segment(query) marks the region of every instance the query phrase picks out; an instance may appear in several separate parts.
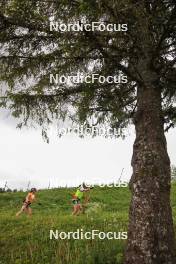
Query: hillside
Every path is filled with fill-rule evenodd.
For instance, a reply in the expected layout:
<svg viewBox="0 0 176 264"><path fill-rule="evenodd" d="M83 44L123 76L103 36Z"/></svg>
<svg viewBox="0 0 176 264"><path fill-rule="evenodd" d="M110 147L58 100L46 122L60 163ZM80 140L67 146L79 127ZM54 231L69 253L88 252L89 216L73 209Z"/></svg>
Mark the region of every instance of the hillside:
<svg viewBox="0 0 176 264"><path fill-rule="evenodd" d="M118 263L122 263L122 257L126 240L110 240L106 239L84 240L55 240L57 239L49 240L50 229L68 232L69 231L75 231L82 228L84 231L97 230L106 232L111 231L122 232L127 231L128 219L128 210L130 199L130 194L127 188L105 188L95 187L91 192L91 201L87 209L86 214L78 216L72 216L71 213L72 210L71 197L75 189L66 189L66 188L46 190L41 190L37 196L38 200L42 205L37 204L32 204L33 216L30 218L24 214L17 218L14 214L19 210L22 201L26 194L25 192L9 193L1 193L0 196L0 246L1 250L0 255L0 264L25 264L29 263L34 264L71 264ZM172 194L171 196L175 228L176 230L176 183L172 187Z"/></svg>

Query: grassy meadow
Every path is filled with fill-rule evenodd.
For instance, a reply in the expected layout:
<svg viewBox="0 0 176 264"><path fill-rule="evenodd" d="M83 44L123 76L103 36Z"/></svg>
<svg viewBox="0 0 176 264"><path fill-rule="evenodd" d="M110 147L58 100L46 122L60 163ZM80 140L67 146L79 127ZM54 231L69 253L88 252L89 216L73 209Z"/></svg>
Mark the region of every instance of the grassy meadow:
<svg viewBox="0 0 176 264"><path fill-rule="evenodd" d="M49 233L50 229L68 232L69 231L75 231L82 228L86 232L94 229L106 232L111 231L127 231L128 221L128 211L130 199L130 194L128 188L107 188L95 187L91 192L91 200L86 212L84 215L76 216L71 215L72 210L71 197L75 190L65 188L46 190L41 190L37 195L38 200L42 205L37 204L32 204L33 216L30 218L23 213L18 219L14 214L19 210L26 193L22 192L12 193L0 193L0 264L68 264L92 264L96 263L103 264L119 264L123 262L123 256L126 240L102 240L98 239L92 240L55 240L57 239L50 240ZM176 184L173 184L171 198L174 217L174 224L176 230Z"/></svg>

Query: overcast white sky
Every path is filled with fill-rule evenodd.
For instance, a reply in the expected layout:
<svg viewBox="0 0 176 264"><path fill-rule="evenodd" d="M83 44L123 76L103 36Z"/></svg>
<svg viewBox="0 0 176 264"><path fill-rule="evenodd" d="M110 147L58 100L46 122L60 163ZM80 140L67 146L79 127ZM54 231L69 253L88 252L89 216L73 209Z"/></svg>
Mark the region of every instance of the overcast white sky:
<svg viewBox="0 0 176 264"><path fill-rule="evenodd" d="M83 181L90 183L110 183L118 180L124 167L124 170L121 181L129 180L131 175L131 165L132 147L134 140L134 134L132 128L125 140L119 139L106 139L99 137L93 139L89 138L80 139L79 137L73 135L65 136L61 138L57 137L54 133L50 138L50 144L43 141L40 130L22 128L22 130L16 129L16 122L12 119L3 114L0 118L0 186L2 188L7 180L9 188L26 188L30 180L31 183L30 187L34 186L38 188L47 188L50 182L51 187L64 186L75 186L79 184ZM167 134L168 148L172 164L176 164L175 136L176 128Z"/></svg>

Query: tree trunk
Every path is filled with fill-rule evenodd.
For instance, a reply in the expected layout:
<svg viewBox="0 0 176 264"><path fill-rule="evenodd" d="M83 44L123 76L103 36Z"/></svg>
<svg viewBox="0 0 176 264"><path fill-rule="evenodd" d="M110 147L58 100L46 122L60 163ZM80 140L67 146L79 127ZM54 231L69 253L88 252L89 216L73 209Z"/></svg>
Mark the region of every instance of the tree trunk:
<svg viewBox="0 0 176 264"><path fill-rule="evenodd" d="M167 145L164 133L164 128L162 115L161 96L160 88L155 88L151 87L142 87L138 88L137 101L137 112L135 120L136 138L134 145L132 162L133 174L130 183L130 187L132 194L129 217L128 242L125 257L125 264L176 264L176 254L172 213L170 202L170 189L171 181L170 162L167 150Z"/></svg>

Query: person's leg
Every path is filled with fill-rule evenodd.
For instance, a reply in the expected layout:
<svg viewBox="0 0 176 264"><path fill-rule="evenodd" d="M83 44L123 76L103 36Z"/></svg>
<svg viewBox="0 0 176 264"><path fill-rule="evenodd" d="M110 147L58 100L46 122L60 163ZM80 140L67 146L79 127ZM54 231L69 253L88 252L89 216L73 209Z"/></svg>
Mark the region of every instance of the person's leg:
<svg viewBox="0 0 176 264"><path fill-rule="evenodd" d="M72 215L75 215L77 211L77 200L72 200L73 206L73 210Z"/></svg>
<svg viewBox="0 0 176 264"><path fill-rule="evenodd" d="M79 203L77 207L77 215L79 215L81 213L82 209L82 207L80 203Z"/></svg>
<svg viewBox="0 0 176 264"><path fill-rule="evenodd" d="M74 204L73 209L72 215L75 215L76 209L75 205Z"/></svg>
<svg viewBox="0 0 176 264"><path fill-rule="evenodd" d="M77 202L75 202L73 211L73 215L78 215L80 210L80 204Z"/></svg>
<svg viewBox="0 0 176 264"><path fill-rule="evenodd" d="M16 216L18 216L24 211L25 211L26 206L24 205L23 205L20 210L20 212L19 210L16 214Z"/></svg>
<svg viewBox="0 0 176 264"><path fill-rule="evenodd" d="M75 207L75 200L72 200L73 206L72 216L73 214L74 216L76 208Z"/></svg>
<svg viewBox="0 0 176 264"><path fill-rule="evenodd" d="M29 217L32 216L32 209L28 206L26 209L26 213L27 213Z"/></svg>
<svg viewBox="0 0 176 264"><path fill-rule="evenodd" d="M73 213L71 214L76 215L77 213L77 204L74 204L73 209Z"/></svg>

